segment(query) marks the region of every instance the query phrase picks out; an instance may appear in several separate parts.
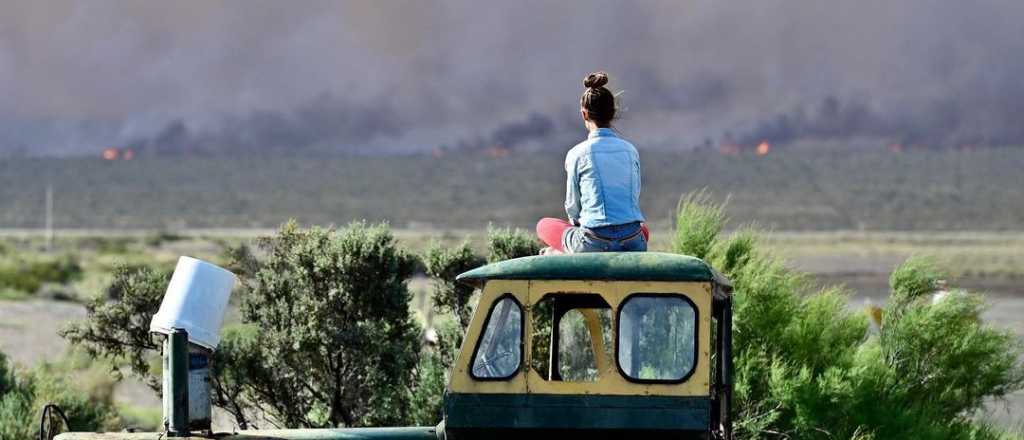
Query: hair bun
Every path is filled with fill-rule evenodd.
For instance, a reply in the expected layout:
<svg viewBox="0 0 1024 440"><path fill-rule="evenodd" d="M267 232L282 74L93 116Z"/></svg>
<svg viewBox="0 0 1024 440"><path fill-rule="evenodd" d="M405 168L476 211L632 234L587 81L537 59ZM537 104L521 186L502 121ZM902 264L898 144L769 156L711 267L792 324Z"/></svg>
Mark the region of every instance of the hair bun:
<svg viewBox="0 0 1024 440"><path fill-rule="evenodd" d="M599 71L594 73L589 74L584 80L584 86L588 88L596 88L601 87L608 83L608 75L604 72Z"/></svg>

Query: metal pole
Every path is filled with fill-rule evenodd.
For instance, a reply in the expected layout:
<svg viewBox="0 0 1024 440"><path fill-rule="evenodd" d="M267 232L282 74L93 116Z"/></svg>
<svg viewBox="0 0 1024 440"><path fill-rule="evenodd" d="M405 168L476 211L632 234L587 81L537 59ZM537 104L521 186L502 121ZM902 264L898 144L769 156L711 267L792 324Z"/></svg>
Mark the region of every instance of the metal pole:
<svg viewBox="0 0 1024 440"><path fill-rule="evenodd" d="M188 424L189 417L188 412L188 376L189 356L187 331L180 329L173 329L166 339L164 367L164 417L168 437L186 437L190 435Z"/></svg>
<svg viewBox="0 0 1024 440"><path fill-rule="evenodd" d="M46 248L47 252L52 252L53 244L53 188L52 184L48 184L46 188L45 199L45 203L46 207L45 212L45 234Z"/></svg>
<svg viewBox="0 0 1024 440"><path fill-rule="evenodd" d="M732 333L733 329L732 314L732 298L725 299L722 317L724 325L723 338L723 349L721 354L722 362L721 369L723 373L722 377L725 388L724 398L722 402L724 435L725 440L732 440L733 436L732 415L732 403L734 383L733 348Z"/></svg>

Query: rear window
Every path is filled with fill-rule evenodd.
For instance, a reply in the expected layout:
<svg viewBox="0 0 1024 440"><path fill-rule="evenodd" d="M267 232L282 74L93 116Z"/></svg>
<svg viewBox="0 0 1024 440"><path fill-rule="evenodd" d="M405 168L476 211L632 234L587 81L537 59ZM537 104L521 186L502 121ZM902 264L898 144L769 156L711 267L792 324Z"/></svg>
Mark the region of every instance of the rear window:
<svg viewBox="0 0 1024 440"><path fill-rule="evenodd" d="M697 349L697 312L692 302L683 295L664 295L639 293L630 296L620 305L617 321L617 362L622 372L630 381L676 383L684 381L694 371Z"/></svg>

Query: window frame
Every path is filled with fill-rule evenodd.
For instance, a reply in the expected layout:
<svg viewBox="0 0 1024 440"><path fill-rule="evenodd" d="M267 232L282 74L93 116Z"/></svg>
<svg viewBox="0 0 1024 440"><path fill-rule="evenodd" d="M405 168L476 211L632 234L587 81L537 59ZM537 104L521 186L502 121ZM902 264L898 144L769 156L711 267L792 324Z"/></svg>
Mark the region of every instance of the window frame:
<svg viewBox="0 0 1024 440"><path fill-rule="evenodd" d="M697 370L700 360L699 356L700 334L700 311L696 304L687 295L680 293L637 292L625 296L616 308L615 321L615 364L621 376L630 382L641 384L680 384L689 380ZM693 328L693 362L689 370L680 379L643 379L634 377L626 373L620 362L620 347L621 333L620 324L622 311L629 301L637 297L644 298L680 298L690 306L694 313Z"/></svg>
<svg viewBox="0 0 1024 440"><path fill-rule="evenodd" d="M525 311L521 302L510 292L506 292L498 297L492 302L482 326L480 333L475 343L472 356L469 360L468 371L470 378L476 381L492 382L495 381L509 381L522 371L525 347L524 343L525 337ZM509 375L501 377L479 377L475 374L474 367L481 344L483 340L496 307L505 299L511 299L520 312L519 355L517 366Z"/></svg>

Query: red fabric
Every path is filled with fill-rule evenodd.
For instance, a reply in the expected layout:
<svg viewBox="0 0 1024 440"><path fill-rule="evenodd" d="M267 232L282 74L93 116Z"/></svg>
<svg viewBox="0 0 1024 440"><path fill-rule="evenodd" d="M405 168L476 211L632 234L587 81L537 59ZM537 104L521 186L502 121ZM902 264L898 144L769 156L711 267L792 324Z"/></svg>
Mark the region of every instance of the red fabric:
<svg viewBox="0 0 1024 440"><path fill-rule="evenodd" d="M536 225L537 236L546 244L553 249L564 252L562 241L563 234L568 229L572 227L572 224L565 220L553 218L542 218Z"/></svg>
<svg viewBox="0 0 1024 440"><path fill-rule="evenodd" d="M543 218L536 224L536 231L539 238L550 247L556 250L564 252L562 242L562 238L566 230L574 226L566 220L551 218ZM641 233L643 234L645 241L649 242L650 231L645 223L641 225Z"/></svg>

